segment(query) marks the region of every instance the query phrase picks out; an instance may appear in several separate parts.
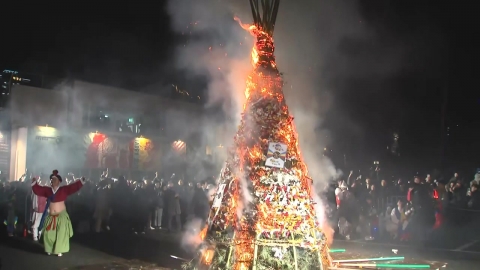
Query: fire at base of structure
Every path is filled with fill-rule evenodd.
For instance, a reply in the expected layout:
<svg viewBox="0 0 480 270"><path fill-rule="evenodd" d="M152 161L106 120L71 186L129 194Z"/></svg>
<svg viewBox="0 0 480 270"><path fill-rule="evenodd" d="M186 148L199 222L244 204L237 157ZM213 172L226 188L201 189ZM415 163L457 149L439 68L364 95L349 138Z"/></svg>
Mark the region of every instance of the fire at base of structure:
<svg viewBox="0 0 480 270"><path fill-rule="evenodd" d="M266 1L264 13L258 12L258 1L250 0L256 25L241 25L256 37L256 42L252 51L252 59L253 69L246 82L246 101L240 124L227 160L220 176L216 199L211 209L207 227L202 231L201 236L204 241L197 258L188 264L185 268L198 269L326 269L331 264L325 235L321 230L317 219L311 192L312 179L308 177L307 167L302 161L295 129L285 101L282 89L283 83L275 63L273 37L273 22L269 18L276 17L276 12L272 16L274 8L278 11L278 0ZM267 161L270 145L286 146L283 154L276 153L274 158L280 161L278 166L270 166Z"/></svg>

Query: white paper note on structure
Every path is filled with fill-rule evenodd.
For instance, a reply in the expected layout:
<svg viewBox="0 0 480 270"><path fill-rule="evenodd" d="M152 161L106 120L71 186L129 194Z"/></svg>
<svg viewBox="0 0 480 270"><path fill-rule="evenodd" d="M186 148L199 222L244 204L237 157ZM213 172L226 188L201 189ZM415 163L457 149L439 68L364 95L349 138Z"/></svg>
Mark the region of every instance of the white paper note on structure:
<svg viewBox="0 0 480 270"><path fill-rule="evenodd" d="M226 184L220 184L218 187L217 192L215 196L214 201L212 206L216 208L219 208L221 206L223 197Z"/></svg>

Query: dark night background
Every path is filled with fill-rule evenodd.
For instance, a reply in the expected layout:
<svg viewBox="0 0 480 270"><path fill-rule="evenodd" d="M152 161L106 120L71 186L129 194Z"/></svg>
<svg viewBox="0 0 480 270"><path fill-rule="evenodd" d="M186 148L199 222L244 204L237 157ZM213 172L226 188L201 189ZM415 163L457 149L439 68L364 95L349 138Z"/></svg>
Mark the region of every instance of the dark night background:
<svg viewBox="0 0 480 270"><path fill-rule="evenodd" d="M480 149L478 111L480 107L480 95L478 90L479 58L476 50L479 46L475 15L474 1L397 1L363 0L360 4L360 11L367 24L383 37L381 42L369 42L353 40L345 40L339 49L347 55L365 54L371 56L372 62L383 45L414 36L418 38L408 50L416 60L394 76L379 81L375 78L350 79L341 83L349 91L342 91L335 97L336 103L348 117L364 130L363 136L347 135L349 129L333 114L328 114L325 128L329 129L335 139L330 147L337 153L347 153L354 164L370 164L374 159L391 162L413 174L418 171L422 174L434 168L441 168L447 171L464 169L469 177L480 164L477 154ZM178 37L170 30L169 19L164 8L166 0L156 1L145 1L86 4L75 2L63 2L58 4L8 1L2 3L2 52L0 56L0 67L53 77L69 77L136 90L158 82L168 83L181 80L182 75L171 70L172 54ZM386 147L392 144L393 132L399 132L401 157L396 158L389 155ZM340 168L343 163L343 154L333 154L332 158ZM202 88L187 90L202 95ZM425 68L415 69L417 65Z"/></svg>

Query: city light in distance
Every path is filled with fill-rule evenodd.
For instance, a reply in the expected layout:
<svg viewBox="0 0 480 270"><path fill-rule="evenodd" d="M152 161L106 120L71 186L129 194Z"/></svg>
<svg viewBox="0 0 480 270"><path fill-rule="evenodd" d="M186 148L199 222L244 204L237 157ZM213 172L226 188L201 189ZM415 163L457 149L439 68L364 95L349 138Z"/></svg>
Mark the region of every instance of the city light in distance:
<svg viewBox="0 0 480 270"><path fill-rule="evenodd" d="M185 150L186 147L186 143L180 140L179 140L172 142L172 148L176 150L177 151L181 152L181 151Z"/></svg>

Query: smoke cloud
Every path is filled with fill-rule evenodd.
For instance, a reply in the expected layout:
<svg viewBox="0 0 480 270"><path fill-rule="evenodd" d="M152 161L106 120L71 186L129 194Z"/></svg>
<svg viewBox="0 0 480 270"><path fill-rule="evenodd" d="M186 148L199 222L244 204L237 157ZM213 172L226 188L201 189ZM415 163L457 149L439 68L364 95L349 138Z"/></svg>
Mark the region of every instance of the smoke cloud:
<svg viewBox="0 0 480 270"><path fill-rule="evenodd" d="M246 18L246 12L235 8L234 1L204 0L193 1L189 0L168 1L167 9L171 17L172 27L175 32L182 37L182 43L176 49L175 60L176 68L185 71L193 77L203 76L208 79L208 107L221 106L228 120L223 122L228 125L224 137L230 139L224 143L230 143L240 119L240 113L244 101L245 79L252 67L250 63L250 53L253 43L253 39L249 33L240 28L233 18L237 14L242 14Z"/></svg>
<svg viewBox="0 0 480 270"><path fill-rule="evenodd" d="M200 235L201 230L202 230L205 225L205 223L200 219L195 218L195 219L190 220L185 226L185 232L182 236L181 245L182 248L189 252L194 252L197 247L203 242L203 240Z"/></svg>
<svg viewBox="0 0 480 270"><path fill-rule="evenodd" d="M295 118L295 122L303 157L308 166L310 175L314 180L314 198L317 204L317 214L321 224L326 224L323 203L320 195L329 181L342 175L330 159L324 157L324 149L333 143L331 133L324 126L324 120L330 118L340 122L346 131L355 135L362 135L362 130L336 102L335 97L343 95L352 87L343 81L371 77L383 78L398 70L404 56L402 45L386 47L383 51L377 52L374 61L370 58L372 54L362 52L362 46L366 43L377 40L376 33L364 22L357 1L332 1L299 0L281 2L274 35L278 68L284 75L284 91L291 113ZM221 105L226 116L226 121L218 121L209 126L228 125L228 130L224 144L230 144L239 122L243 103L246 77L251 70L250 55L253 44L253 38L233 20L234 16L239 17L244 24L252 21L248 1L194 0L170 0L168 6L173 28L176 33L187 37L185 42L177 47L175 58L176 67L186 71L193 76L204 76L209 79L208 90L208 106Z"/></svg>
<svg viewBox="0 0 480 270"><path fill-rule="evenodd" d="M339 175L331 161L323 157L323 150L327 143L326 137L327 131L321 129L322 120L333 104L333 94L328 84L331 74L323 71L328 70L325 60L337 51L338 44L346 37L355 38L365 35L365 31L360 27L349 27L350 23L360 21L355 6L340 6L336 4L313 1L288 1L281 4L275 34L277 61L280 71L284 73L286 99L295 120L300 142L304 149L303 154L318 190L330 179ZM235 15L248 24L251 18L248 2L234 1L199 0L171 0L168 5L168 10L171 16L173 29L180 35L187 35L187 41L177 47L175 58L176 67L188 71L194 76L202 75L207 76L210 82L208 88L209 105L221 105L229 120L225 122L231 127L227 135L231 138L240 119L241 107L244 101L245 81L247 75L251 70L250 56L253 40L249 33L239 27L233 19ZM341 20L332 18L332 13L337 13Z"/></svg>

